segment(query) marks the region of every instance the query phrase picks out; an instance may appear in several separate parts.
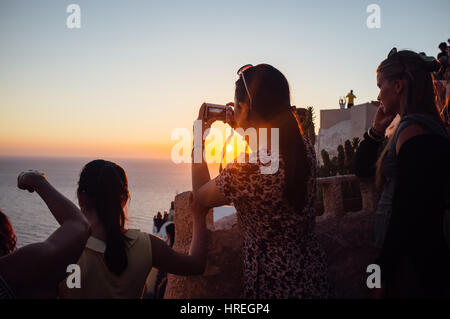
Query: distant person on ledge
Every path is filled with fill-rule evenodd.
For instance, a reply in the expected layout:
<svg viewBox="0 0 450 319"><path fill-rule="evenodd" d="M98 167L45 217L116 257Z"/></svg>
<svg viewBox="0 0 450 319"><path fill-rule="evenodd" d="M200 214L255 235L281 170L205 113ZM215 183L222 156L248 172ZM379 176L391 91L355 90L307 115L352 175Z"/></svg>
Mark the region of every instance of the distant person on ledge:
<svg viewBox="0 0 450 319"><path fill-rule="evenodd" d="M341 98L340 97L339 102L340 109L345 109L345 98Z"/></svg>
<svg viewBox="0 0 450 319"><path fill-rule="evenodd" d="M347 94L346 98L347 96L348 101L347 108L350 109L354 104L354 99L357 97L353 94L353 90L352 90Z"/></svg>
<svg viewBox="0 0 450 319"><path fill-rule="evenodd" d="M163 224L163 221L161 213L158 211L157 215L153 217L154 223L155 228L156 226L156 232L158 233Z"/></svg>

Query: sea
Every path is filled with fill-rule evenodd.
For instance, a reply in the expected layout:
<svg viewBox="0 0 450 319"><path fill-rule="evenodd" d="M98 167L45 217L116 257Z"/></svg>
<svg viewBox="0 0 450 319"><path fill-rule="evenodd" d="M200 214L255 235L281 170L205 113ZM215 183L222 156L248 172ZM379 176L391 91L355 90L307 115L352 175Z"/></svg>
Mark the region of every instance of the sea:
<svg viewBox="0 0 450 319"><path fill-rule="evenodd" d="M36 169L45 173L50 183L64 195L78 205L76 193L78 179L83 166L91 160L83 158L46 158L16 157L0 157L0 208L9 218L18 239L17 246L21 247L28 244L45 240L59 226L43 201L37 194L18 189L17 184L17 178L20 172L30 169ZM127 207L128 220L127 227L151 233L153 229L153 217L159 212L169 211L171 202L177 194L191 189L191 176L190 163L175 164L171 160L155 159L107 159L115 162L123 167L127 174L131 198ZM213 166L210 172L212 178L218 174L218 168ZM215 220L223 216L214 216Z"/></svg>

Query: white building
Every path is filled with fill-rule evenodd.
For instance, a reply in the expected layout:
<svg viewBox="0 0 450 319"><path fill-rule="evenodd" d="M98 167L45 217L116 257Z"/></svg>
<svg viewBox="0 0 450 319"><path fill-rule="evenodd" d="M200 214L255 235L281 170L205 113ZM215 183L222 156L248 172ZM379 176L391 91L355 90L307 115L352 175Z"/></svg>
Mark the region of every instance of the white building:
<svg viewBox="0 0 450 319"><path fill-rule="evenodd" d="M377 110L376 106L370 103L365 103L363 104L355 105L349 109L336 109L320 110L320 127L315 146L317 157L321 163L322 160L320 152L324 149L330 154L330 158L337 155L337 148L340 143L344 146L346 139L351 141L354 137L358 137L361 139L366 131L370 128Z"/></svg>

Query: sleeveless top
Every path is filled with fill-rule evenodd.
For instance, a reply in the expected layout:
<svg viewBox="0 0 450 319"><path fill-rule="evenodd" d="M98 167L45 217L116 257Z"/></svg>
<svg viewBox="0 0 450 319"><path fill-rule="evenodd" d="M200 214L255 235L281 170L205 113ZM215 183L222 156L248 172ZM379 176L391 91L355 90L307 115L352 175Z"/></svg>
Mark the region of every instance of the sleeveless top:
<svg viewBox="0 0 450 319"><path fill-rule="evenodd" d="M94 237L90 237L82 254L77 263L80 267L81 277L81 288L68 288L65 279L59 284L59 298L110 298L131 299L140 298L143 292L146 279L152 267L152 257L151 242L148 234L135 230L128 230L123 234L128 238L127 247L128 266L119 277L108 270L104 260L104 252L106 247L106 243Z"/></svg>
<svg viewBox="0 0 450 319"><path fill-rule="evenodd" d="M383 246L385 236L387 231L392 210L392 206L398 171L397 164L396 144L399 135L402 130L411 125L418 124L429 133L441 136L448 139L448 135L444 128L431 116L423 114L413 114L411 115L407 115L402 118L396 131L382 164L381 171L386 180L384 187L377 205L375 219L375 246L379 248Z"/></svg>

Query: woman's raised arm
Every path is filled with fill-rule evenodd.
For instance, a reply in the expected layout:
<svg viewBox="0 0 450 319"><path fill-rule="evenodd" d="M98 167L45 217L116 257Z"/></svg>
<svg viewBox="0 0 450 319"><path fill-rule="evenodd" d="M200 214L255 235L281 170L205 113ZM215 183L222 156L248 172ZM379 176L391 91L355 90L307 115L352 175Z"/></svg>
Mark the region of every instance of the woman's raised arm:
<svg viewBox="0 0 450 319"><path fill-rule="evenodd" d="M220 206L227 204L229 204L229 200L223 196L217 188L214 180L211 180L207 164L203 157L204 144L203 141L203 132L211 126L212 121L205 121L204 116L206 105L202 104L199 111L199 115L196 121L201 121L202 132L201 133L202 137L201 141L194 141L194 144L192 154L193 155L197 148L201 148L202 155L200 161L193 156L192 155L192 164L191 168L192 176L192 189L196 199L196 203L204 207L208 208Z"/></svg>
<svg viewBox="0 0 450 319"><path fill-rule="evenodd" d="M44 201L61 226L44 242L28 245L10 254L0 258L0 273L19 299L23 298L45 294L54 287L56 293L56 286L66 275L67 266L77 262L84 248L90 233L89 225L77 206L56 190L47 180L44 174L36 171L27 171L18 176L18 188L32 192L36 191Z"/></svg>

